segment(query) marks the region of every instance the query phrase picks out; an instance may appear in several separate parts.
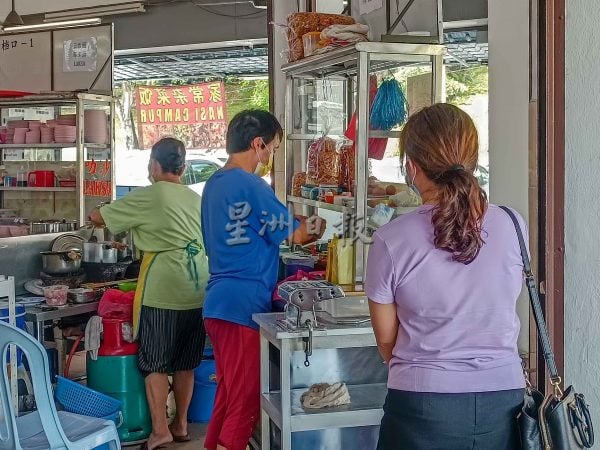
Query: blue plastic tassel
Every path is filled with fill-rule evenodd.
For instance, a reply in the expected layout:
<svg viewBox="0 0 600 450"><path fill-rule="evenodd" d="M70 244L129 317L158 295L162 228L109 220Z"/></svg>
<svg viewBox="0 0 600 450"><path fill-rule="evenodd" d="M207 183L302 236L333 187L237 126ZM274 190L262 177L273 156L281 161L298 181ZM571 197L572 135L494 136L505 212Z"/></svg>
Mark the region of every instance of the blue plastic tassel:
<svg viewBox="0 0 600 450"><path fill-rule="evenodd" d="M391 78L382 82L378 90L372 105L370 117L370 124L372 129L386 130L390 130L397 125L401 125L406 122L408 115L407 101L399 82L395 78Z"/></svg>

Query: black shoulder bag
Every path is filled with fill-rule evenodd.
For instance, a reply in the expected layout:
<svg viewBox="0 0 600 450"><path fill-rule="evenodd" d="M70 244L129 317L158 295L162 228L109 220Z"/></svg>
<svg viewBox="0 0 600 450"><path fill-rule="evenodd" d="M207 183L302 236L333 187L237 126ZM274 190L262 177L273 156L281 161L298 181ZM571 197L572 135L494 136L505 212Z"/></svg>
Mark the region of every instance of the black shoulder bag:
<svg viewBox="0 0 600 450"><path fill-rule="evenodd" d="M544 398L543 394L533 388L528 381L522 410L518 418L522 445L523 450L573 450L593 447L594 437L593 427L588 407L585 402L584 396L575 392L574 387L570 386L563 392L560 387L562 381L558 373L553 352L543 314L535 279L531 269L528 253L520 226L513 212L508 207L500 207L511 217L517 233L524 267L524 272L532 309L537 327L539 339L550 377L550 381L554 389L553 393Z"/></svg>

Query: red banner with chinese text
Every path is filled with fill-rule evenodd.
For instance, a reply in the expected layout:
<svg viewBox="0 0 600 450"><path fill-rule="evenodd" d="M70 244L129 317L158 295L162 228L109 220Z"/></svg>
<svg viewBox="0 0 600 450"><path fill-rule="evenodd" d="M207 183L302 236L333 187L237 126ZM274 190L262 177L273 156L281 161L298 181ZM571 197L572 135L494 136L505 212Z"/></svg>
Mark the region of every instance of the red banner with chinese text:
<svg viewBox="0 0 600 450"><path fill-rule="evenodd" d="M137 86L136 92L138 127L138 140L141 148L150 148L156 141L165 136L173 136L183 141L187 148L224 148L227 122L225 90L223 81L189 85L165 86Z"/></svg>

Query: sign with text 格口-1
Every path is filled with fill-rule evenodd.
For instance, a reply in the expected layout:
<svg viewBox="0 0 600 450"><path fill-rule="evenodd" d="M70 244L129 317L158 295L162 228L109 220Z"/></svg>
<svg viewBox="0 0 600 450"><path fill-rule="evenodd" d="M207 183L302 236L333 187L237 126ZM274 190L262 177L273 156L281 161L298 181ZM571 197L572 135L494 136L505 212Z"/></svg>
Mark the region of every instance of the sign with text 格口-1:
<svg viewBox="0 0 600 450"><path fill-rule="evenodd" d="M227 121L225 91L223 81L189 85L167 86L137 86L136 91L136 100L138 124L138 140L141 148L149 148L163 136L175 136L184 142L189 148L217 148L224 145L224 139Z"/></svg>

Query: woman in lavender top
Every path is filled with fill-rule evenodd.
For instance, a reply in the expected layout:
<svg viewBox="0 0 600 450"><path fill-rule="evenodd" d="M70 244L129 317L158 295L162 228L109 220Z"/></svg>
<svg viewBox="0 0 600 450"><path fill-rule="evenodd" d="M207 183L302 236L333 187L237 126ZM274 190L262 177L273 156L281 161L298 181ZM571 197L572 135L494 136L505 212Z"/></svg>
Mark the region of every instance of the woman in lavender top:
<svg viewBox="0 0 600 450"><path fill-rule="evenodd" d="M380 353L389 367L388 390L377 450L485 449L496 450L520 448L516 418L523 400L524 379L517 344L520 325L515 305L522 287L522 264L518 242L511 219L498 207L489 203L474 174L478 157L478 135L471 118L459 108L446 104L437 104L422 110L410 118L400 136L408 186L421 196L423 203L417 210L396 219L377 231L370 249L366 285L373 326ZM525 225L519 215L523 230Z"/></svg>

